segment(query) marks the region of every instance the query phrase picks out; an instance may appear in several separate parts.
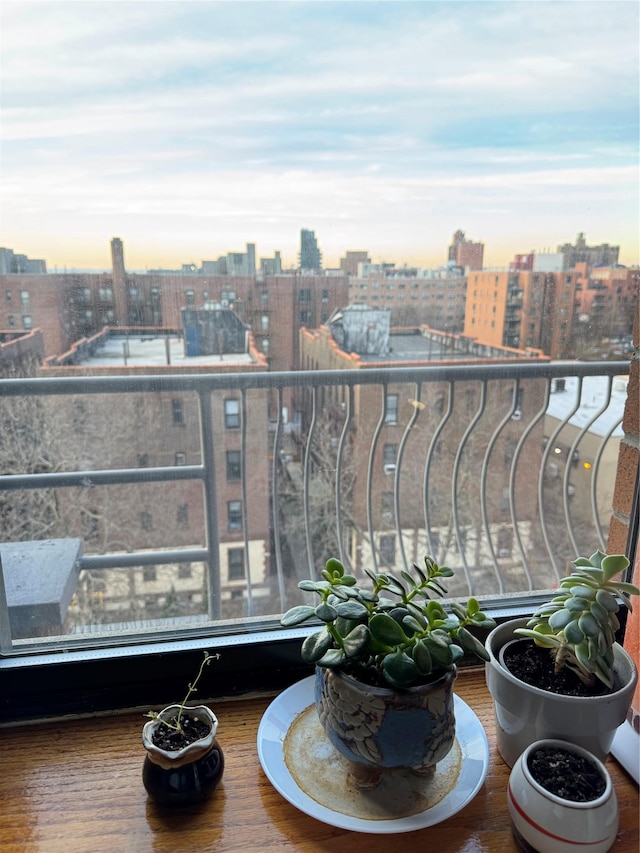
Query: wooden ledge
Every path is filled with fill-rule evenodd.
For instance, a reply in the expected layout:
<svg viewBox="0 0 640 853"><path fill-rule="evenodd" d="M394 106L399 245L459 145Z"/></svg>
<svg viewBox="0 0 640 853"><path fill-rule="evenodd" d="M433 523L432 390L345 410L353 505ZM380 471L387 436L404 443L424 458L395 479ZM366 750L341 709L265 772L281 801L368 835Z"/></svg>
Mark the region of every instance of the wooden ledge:
<svg viewBox="0 0 640 853"><path fill-rule="evenodd" d="M509 853L517 850L511 831L505 793L509 770L496 751L492 703L486 688L483 669L462 672L456 683L456 692L472 707L486 729L490 746L490 767L486 782L474 800L455 816L433 827L413 832L410 836L368 835L358 842L356 834L328 826L298 811L280 796L264 775L257 756L256 739L259 722L272 697L247 698L216 703L213 707L220 721L219 736L227 764L221 786L205 806L176 813L162 812L148 799L140 778L144 753L141 742L142 715L136 714L31 725L0 730L0 747L3 760L0 781L0 849L5 853L124 853L209 851L243 853L274 851L352 853L354 844L364 843L369 853L388 853L410 844L415 851L437 850L441 853ZM638 788L625 771L610 757L608 764L620 804L620 828L615 853L638 853L640 846L638 822Z"/></svg>

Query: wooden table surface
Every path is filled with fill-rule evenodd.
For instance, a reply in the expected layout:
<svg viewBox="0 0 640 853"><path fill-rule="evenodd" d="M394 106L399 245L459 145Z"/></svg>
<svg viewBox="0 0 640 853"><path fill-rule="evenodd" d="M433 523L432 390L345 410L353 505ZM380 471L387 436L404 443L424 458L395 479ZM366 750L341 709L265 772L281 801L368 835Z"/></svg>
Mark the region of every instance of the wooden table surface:
<svg viewBox="0 0 640 853"><path fill-rule="evenodd" d="M259 722L272 697L245 698L215 703L214 709L220 721L219 738L227 760L223 780L214 797L201 807L164 813L148 800L141 779L142 758L141 729L144 719L139 713L0 729L2 768L0 779L0 852L5 853L128 853L189 853L194 850L244 853L277 851L353 853L354 845L371 853L392 853L406 849L444 853L509 853L517 850L511 834L505 795L509 769L496 752L493 713L482 668L460 674L455 692L475 710L488 735L490 747L490 767L486 781L474 800L457 814L435 826L406 834L357 834L326 825L294 808L274 789L262 771L255 746ZM620 830L613 850L617 853L637 853L640 849L638 787L612 758L608 762L620 804Z"/></svg>

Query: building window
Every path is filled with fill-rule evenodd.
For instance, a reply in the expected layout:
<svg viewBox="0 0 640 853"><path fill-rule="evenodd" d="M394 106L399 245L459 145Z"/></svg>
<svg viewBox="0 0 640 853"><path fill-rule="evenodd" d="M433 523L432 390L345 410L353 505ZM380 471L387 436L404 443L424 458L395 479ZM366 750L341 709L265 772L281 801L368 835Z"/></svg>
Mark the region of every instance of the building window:
<svg viewBox="0 0 640 853"><path fill-rule="evenodd" d="M29 291L25 290L20 291L21 304L21 308L24 312L30 310L30 298Z"/></svg>
<svg viewBox="0 0 640 853"><path fill-rule="evenodd" d="M224 406L225 428L230 429L236 429L240 427L240 403L238 399L232 398L224 400Z"/></svg>
<svg viewBox="0 0 640 853"><path fill-rule="evenodd" d="M238 500L229 501L227 505L228 509L228 530L233 531L242 530L242 502Z"/></svg>
<svg viewBox="0 0 640 853"><path fill-rule="evenodd" d="M322 311L321 314L321 323L326 324L329 318L329 312L327 311Z"/></svg>
<svg viewBox="0 0 640 853"><path fill-rule="evenodd" d="M381 564L387 566L393 566L395 563L395 542L396 538L395 535L381 535L380 540L379 551Z"/></svg>
<svg viewBox="0 0 640 853"><path fill-rule="evenodd" d="M153 529L153 524L152 513L146 510L140 511L140 523L141 529L145 531L149 531Z"/></svg>
<svg viewBox="0 0 640 853"><path fill-rule="evenodd" d="M269 338L266 337L262 339L261 343L261 347L263 354L268 355L269 353L269 349L270 343Z"/></svg>
<svg viewBox="0 0 640 853"><path fill-rule="evenodd" d="M106 302L113 303L113 291L111 287L103 287L99 289L99 298L102 302Z"/></svg>
<svg viewBox="0 0 640 853"><path fill-rule="evenodd" d="M177 397L172 400L172 419L174 425L184 425L184 412L183 401Z"/></svg>
<svg viewBox="0 0 640 853"><path fill-rule="evenodd" d="M241 479L241 455L240 451L233 450L233 451L226 451L226 475L228 481L237 481Z"/></svg>
<svg viewBox="0 0 640 853"><path fill-rule="evenodd" d="M12 298L12 294L10 290L6 290L5 294L6 296L6 300L7 302L11 302Z"/></svg>
<svg viewBox="0 0 640 853"><path fill-rule="evenodd" d="M391 521L393 517L394 507L394 495L392 491L381 492L381 509L382 519L385 521Z"/></svg>
<svg viewBox="0 0 640 853"><path fill-rule="evenodd" d="M322 295L321 300L322 298L322 303L328 303L329 299L329 290L327 289L323 289L322 291Z"/></svg>
<svg viewBox="0 0 640 853"><path fill-rule="evenodd" d="M390 424L396 424L398 415L398 394L390 394L386 397L384 422Z"/></svg>
<svg viewBox="0 0 640 853"><path fill-rule="evenodd" d="M308 304L310 301L310 289L300 289L298 293L298 302Z"/></svg>
<svg viewBox="0 0 640 853"><path fill-rule="evenodd" d="M189 307L195 305L195 294L193 290L187 290L186 293L186 305Z"/></svg>
<svg viewBox="0 0 640 853"><path fill-rule="evenodd" d="M13 315L9 315L8 318L8 322L9 328L15 328L15 316Z"/></svg>
<svg viewBox="0 0 640 853"><path fill-rule="evenodd" d="M300 325L309 325L311 321L311 311L299 311L299 321Z"/></svg>
<svg viewBox="0 0 640 853"><path fill-rule="evenodd" d="M261 291L260 296L260 304L263 309L267 308L269 304L269 295L267 291Z"/></svg>
<svg viewBox="0 0 640 853"><path fill-rule="evenodd" d="M383 449L383 465L385 474L392 474L396 471L397 448L397 444L384 444Z"/></svg>
<svg viewBox="0 0 640 853"><path fill-rule="evenodd" d="M144 566L143 569L143 582L152 582L157 580L157 570L155 566Z"/></svg>
<svg viewBox="0 0 640 853"><path fill-rule="evenodd" d="M269 329L269 315L265 314L262 314L260 320L260 326L262 332L267 332Z"/></svg>
<svg viewBox="0 0 640 853"><path fill-rule="evenodd" d="M227 553L228 555L228 577L229 581L236 580L241 580L245 578L244 555L244 550L241 548L230 548Z"/></svg>
<svg viewBox="0 0 640 853"><path fill-rule="evenodd" d="M177 513L176 518L177 526L184 529L189 527L189 511L188 504L180 504L177 509Z"/></svg>
<svg viewBox="0 0 640 853"><path fill-rule="evenodd" d="M23 328L26 330L31 330L33 326L33 323L31 315L23 315L22 320Z"/></svg>
<svg viewBox="0 0 640 853"><path fill-rule="evenodd" d="M183 580L192 578L193 572L191 563L183 563L179 564L178 571L178 578Z"/></svg>
<svg viewBox="0 0 640 853"><path fill-rule="evenodd" d="M186 454L183 452L177 452L175 455L175 465L178 466L184 466L186 463Z"/></svg>

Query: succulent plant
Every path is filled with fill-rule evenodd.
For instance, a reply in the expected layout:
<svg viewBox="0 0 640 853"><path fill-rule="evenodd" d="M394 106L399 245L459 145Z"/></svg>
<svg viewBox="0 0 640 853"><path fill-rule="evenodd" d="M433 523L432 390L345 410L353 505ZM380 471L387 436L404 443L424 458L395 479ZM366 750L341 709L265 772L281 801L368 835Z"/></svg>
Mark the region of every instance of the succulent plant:
<svg viewBox="0 0 640 853"><path fill-rule="evenodd" d="M596 677L611 689L614 679L613 670L615 633L621 625L616 615L620 607L617 598L631 611L629 595L640 595L640 589L632 584L613 579L629 566L629 560L623 555L606 555L598 550L588 559L580 556L571 563L575 570L561 581L558 594L535 612L526 627L516 629L515 633L533 639L537 645L549 648L554 659L556 673L565 666L574 671L585 684L593 685Z"/></svg>
<svg viewBox="0 0 640 853"><path fill-rule="evenodd" d="M476 598L469 598L466 605L450 601L447 609L431 596L442 597L447 591L441 579L453 576L453 571L445 566L438 566L430 556L424 556L424 570L414 563L412 573L402 571L399 578L389 572L376 574L366 569L372 588L360 587L356 578L346 572L342 563L335 558L328 559L320 581L304 580L297 585L303 590L315 593L321 598L317 606L297 605L282 616L281 624L288 628L316 618L325 624L320 630L306 637L302 646L302 657L305 662L323 667L340 668L363 682L394 688L405 688L434 679L454 665L467 651L486 661L489 657L483 645L468 628L491 629L496 623L484 614Z"/></svg>

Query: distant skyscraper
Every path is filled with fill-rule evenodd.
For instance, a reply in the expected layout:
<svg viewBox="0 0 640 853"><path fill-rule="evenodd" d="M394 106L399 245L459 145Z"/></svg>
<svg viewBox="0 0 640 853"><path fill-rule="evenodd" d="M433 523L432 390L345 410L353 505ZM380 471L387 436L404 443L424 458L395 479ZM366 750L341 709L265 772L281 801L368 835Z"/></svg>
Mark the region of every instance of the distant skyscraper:
<svg viewBox="0 0 640 853"><path fill-rule="evenodd" d="M318 246L314 231L303 229L301 231L301 238L299 258L299 268L305 270L318 270L322 269L322 256Z"/></svg>
<svg viewBox="0 0 640 853"><path fill-rule="evenodd" d="M613 266L618 263L619 251L619 246L611 246L607 244L602 244L598 246L587 246L584 233L580 232L577 237L575 245L567 243L558 247L557 251L564 255L563 270L574 269L577 263L586 262L589 267L598 266Z"/></svg>

